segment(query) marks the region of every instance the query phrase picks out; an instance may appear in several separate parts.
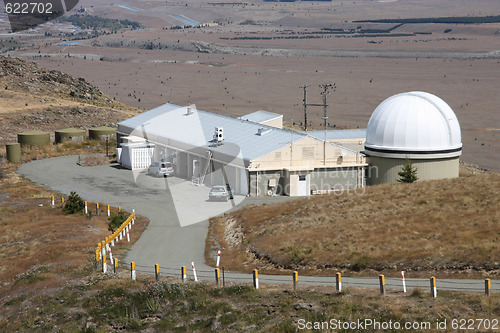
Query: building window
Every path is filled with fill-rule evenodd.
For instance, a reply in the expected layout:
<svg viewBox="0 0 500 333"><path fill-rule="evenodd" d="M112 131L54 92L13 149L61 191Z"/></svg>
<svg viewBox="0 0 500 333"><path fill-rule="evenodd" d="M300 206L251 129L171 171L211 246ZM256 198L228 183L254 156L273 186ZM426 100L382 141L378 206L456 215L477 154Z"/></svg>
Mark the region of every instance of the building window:
<svg viewBox="0 0 500 333"><path fill-rule="evenodd" d="M303 147L302 150L302 158L305 159L314 159L314 147Z"/></svg>

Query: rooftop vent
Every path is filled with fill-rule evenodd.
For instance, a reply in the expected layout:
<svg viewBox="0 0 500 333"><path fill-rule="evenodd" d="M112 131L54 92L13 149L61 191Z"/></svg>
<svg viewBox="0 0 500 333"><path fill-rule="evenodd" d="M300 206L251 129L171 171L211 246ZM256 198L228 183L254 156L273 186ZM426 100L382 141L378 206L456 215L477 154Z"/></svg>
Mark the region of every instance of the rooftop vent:
<svg viewBox="0 0 500 333"><path fill-rule="evenodd" d="M262 136L272 131L272 129L270 128L266 128L262 127L258 129L257 134L257 135Z"/></svg>
<svg viewBox="0 0 500 333"><path fill-rule="evenodd" d="M190 115L194 113L192 109L193 109L193 106L194 106L194 109L196 109L196 107L194 105L190 105L187 106L186 114L185 114L186 116Z"/></svg>

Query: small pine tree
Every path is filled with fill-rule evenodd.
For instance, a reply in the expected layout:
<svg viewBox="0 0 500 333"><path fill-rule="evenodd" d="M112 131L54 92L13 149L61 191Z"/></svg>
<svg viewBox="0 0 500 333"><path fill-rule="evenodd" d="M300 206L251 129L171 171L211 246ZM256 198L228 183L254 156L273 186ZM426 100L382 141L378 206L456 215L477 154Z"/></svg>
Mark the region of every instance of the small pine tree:
<svg viewBox="0 0 500 333"><path fill-rule="evenodd" d="M109 231L114 232L117 228L121 226L121 225L127 218L128 217L126 212L124 211L120 211L117 213L112 213L109 219L108 228Z"/></svg>
<svg viewBox="0 0 500 333"><path fill-rule="evenodd" d="M84 211L85 204L84 200L75 192L71 192L66 203L65 204L62 210L64 212L68 214L72 214L80 212L80 213Z"/></svg>
<svg viewBox="0 0 500 333"><path fill-rule="evenodd" d="M398 174L401 178L397 181L399 182L404 183L412 183L418 180L417 173L417 168L413 166L412 161L407 157L400 172L398 172Z"/></svg>

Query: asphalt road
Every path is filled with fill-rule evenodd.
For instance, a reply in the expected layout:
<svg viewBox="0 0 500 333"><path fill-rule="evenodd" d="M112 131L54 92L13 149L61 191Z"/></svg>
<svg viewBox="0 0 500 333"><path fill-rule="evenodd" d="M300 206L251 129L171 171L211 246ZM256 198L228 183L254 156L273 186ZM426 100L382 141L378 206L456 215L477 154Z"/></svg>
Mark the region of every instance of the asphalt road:
<svg viewBox="0 0 500 333"><path fill-rule="evenodd" d="M179 276L181 266L188 267L188 276L192 278L191 262L195 263L198 278L214 280L214 268L206 265L204 257L205 241L208 229L208 218L248 205L282 201L294 199L287 197L267 197L253 198L237 197L231 202L207 202L209 188L194 185L176 177L162 178L155 178L145 174L120 168L117 164L91 167L77 166L78 156L66 156L35 161L20 166L18 172L39 184L65 194L75 191L84 199L122 207L130 212L134 208L136 213L146 217L150 220L149 226L127 254L124 262L135 261L139 272L154 273L154 264L159 264L162 275ZM484 291L484 280L437 279L438 290ZM378 277L364 278L342 277L343 286L372 287L379 287ZM315 285L328 285L335 286L335 277L302 277L298 278L300 284ZM282 276L259 275L260 283L292 283L292 276ZM226 281L252 282L252 276L248 274L225 272ZM406 279L407 288L429 288L429 279ZM386 284L387 289L402 289L402 280L395 278L387 278ZM492 291L500 291L500 281L496 280L492 282Z"/></svg>

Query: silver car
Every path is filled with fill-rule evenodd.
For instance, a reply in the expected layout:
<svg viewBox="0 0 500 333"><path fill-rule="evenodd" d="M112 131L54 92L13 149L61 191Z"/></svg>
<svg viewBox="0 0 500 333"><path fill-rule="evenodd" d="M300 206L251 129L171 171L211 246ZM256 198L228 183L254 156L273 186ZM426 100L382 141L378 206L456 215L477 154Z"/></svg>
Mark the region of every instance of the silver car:
<svg viewBox="0 0 500 333"><path fill-rule="evenodd" d="M174 169L171 163L169 162L154 162L149 166L148 170L148 174L157 176L158 177L163 176L165 177L170 176L174 174Z"/></svg>
<svg viewBox="0 0 500 333"><path fill-rule="evenodd" d="M220 185L222 186L213 186L210 191L209 194L209 199L210 201L215 200L228 201L230 197L229 191L228 191L226 186Z"/></svg>

